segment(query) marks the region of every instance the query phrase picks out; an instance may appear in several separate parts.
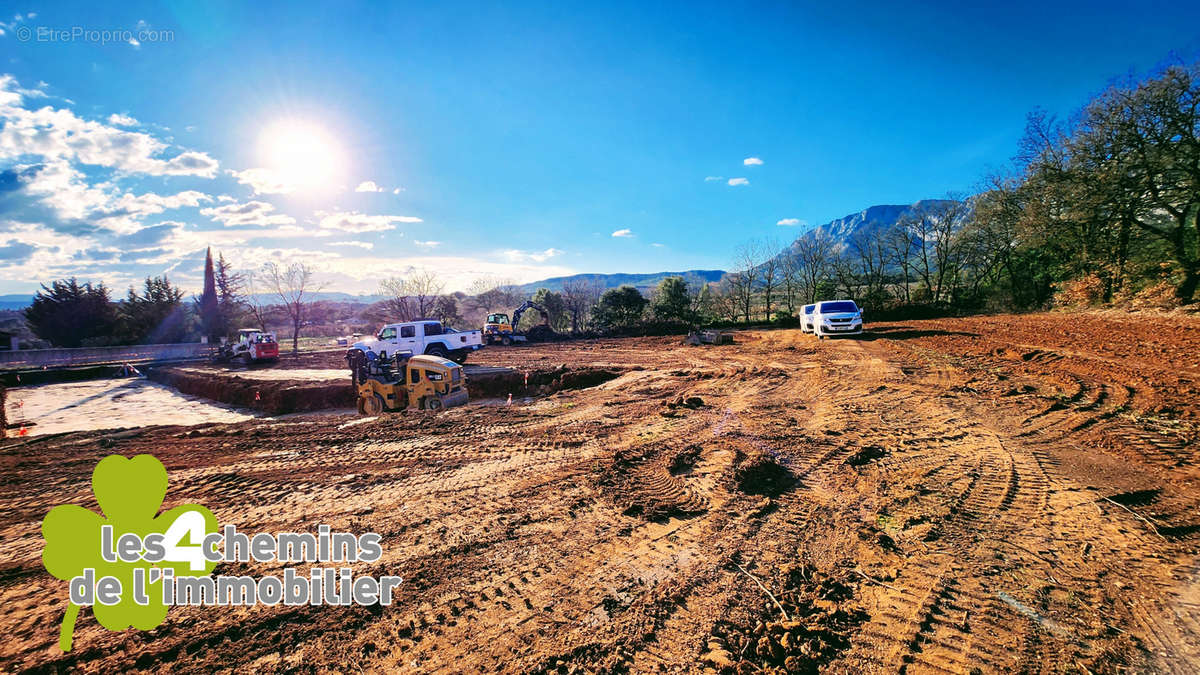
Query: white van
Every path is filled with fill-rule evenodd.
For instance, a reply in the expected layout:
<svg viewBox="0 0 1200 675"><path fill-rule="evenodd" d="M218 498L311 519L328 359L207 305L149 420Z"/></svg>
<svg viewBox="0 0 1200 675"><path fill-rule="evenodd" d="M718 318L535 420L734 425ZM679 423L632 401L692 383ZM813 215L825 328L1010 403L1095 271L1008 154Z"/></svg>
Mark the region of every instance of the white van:
<svg viewBox="0 0 1200 675"><path fill-rule="evenodd" d="M809 304L802 307L801 316L801 326L802 332L811 334L814 333L813 315L816 305L814 304Z"/></svg>
<svg viewBox="0 0 1200 675"><path fill-rule="evenodd" d="M813 324L816 335L822 339L831 335L862 334L862 312L853 300L835 300L816 303L816 307L813 313Z"/></svg>

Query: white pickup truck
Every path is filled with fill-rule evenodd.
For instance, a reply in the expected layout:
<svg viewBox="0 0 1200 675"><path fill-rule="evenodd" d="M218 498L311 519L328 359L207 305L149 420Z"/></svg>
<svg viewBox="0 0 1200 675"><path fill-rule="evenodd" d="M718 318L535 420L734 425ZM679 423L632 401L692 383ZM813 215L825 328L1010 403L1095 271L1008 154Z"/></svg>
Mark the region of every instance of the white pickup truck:
<svg viewBox="0 0 1200 675"><path fill-rule="evenodd" d="M413 355L426 354L451 359L461 364L465 362L471 353L483 347L482 333L478 330L461 332L444 326L436 320L420 320L409 322L386 324L374 338L353 343L352 348L372 351L383 358L387 358L399 352L407 352Z"/></svg>

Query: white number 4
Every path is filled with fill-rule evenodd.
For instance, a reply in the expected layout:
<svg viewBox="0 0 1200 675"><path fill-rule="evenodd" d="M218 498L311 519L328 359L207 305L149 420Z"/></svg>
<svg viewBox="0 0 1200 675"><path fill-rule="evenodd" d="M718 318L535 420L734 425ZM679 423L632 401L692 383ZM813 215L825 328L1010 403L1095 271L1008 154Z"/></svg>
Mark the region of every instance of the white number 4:
<svg viewBox="0 0 1200 675"><path fill-rule="evenodd" d="M205 568L207 560L204 556L201 543L206 535L205 529L206 525L204 516L199 511L186 511L178 516L164 534L164 541L165 549L164 560L174 562L189 562L191 571L201 571ZM197 543L186 545L179 544L188 535L190 540Z"/></svg>

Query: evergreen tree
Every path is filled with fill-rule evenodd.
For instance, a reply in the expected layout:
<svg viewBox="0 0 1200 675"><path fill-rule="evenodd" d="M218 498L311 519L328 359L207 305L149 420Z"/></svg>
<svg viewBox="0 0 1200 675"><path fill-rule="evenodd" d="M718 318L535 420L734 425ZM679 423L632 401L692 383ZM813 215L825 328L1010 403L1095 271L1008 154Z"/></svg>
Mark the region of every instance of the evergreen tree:
<svg viewBox="0 0 1200 675"><path fill-rule="evenodd" d="M90 283L79 284L76 277L55 281L48 287L42 284L42 290L37 293L31 305L24 312L26 321L37 336L59 347L80 347L87 341L107 341L111 336L116 319L116 313L109 296L109 291L102 283L94 286Z"/></svg>
<svg viewBox="0 0 1200 675"><path fill-rule="evenodd" d="M214 342L219 341L220 336L224 335L226 327L222 325L222 318L219 306L211 247L206 252L203 293L199 301L199 312L201 323L202 333Z"/></svg>
<svg viewBox="0 0 1200 675"><path fill-rule="evenodd" d="M657 320L669 323L694 323L695 318L690 297L687 286L682 277L674 276L663 279L657 287L652 306L652 310Z"/></svg>
<svg viewBox="0 0 1200 675"><path fill-rule="evenodd" d="M219 254L215 267L215 285L217 294L219 319L217 337L227 336L238 328L237 323L242 317L245 312L246 299L244 295L245 283L245 276L232 270L232 266L224 259L223 254Z"/></svg>
<svg viewBox="0 0 1200 675"><path fill-rule="evenodd" d="M122 342L128 344L158 344L184 342L188 333L188 315L182 303L183 291L171 285L166 276L146 278L141 296L131 287L126 298L119 307L119 336Z"/></svg>
<svg viewBox="0 0 1200 675"><path fill-rule="evenodd" d="M625 285L615 289L609 289L602 294L599 301L593 311L593 317L596 324L602 328L622 328L634 326L640 320L648 302L634 286Z"/></svg>

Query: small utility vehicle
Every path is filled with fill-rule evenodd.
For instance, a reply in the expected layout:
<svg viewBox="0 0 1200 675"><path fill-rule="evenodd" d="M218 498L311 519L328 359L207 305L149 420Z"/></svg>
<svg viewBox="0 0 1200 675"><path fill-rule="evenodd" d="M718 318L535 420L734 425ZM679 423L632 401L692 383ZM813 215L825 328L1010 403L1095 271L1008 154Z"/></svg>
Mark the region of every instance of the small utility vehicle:
<svg viewBox="0 0 1200 675"><path fill-rule="evenodd" d="M237 341L220 345L215 358L219 361L228 361L240 359L246 364L277 361L279 357L279 346L274 333L251 328L239 329Z"/></svg>

